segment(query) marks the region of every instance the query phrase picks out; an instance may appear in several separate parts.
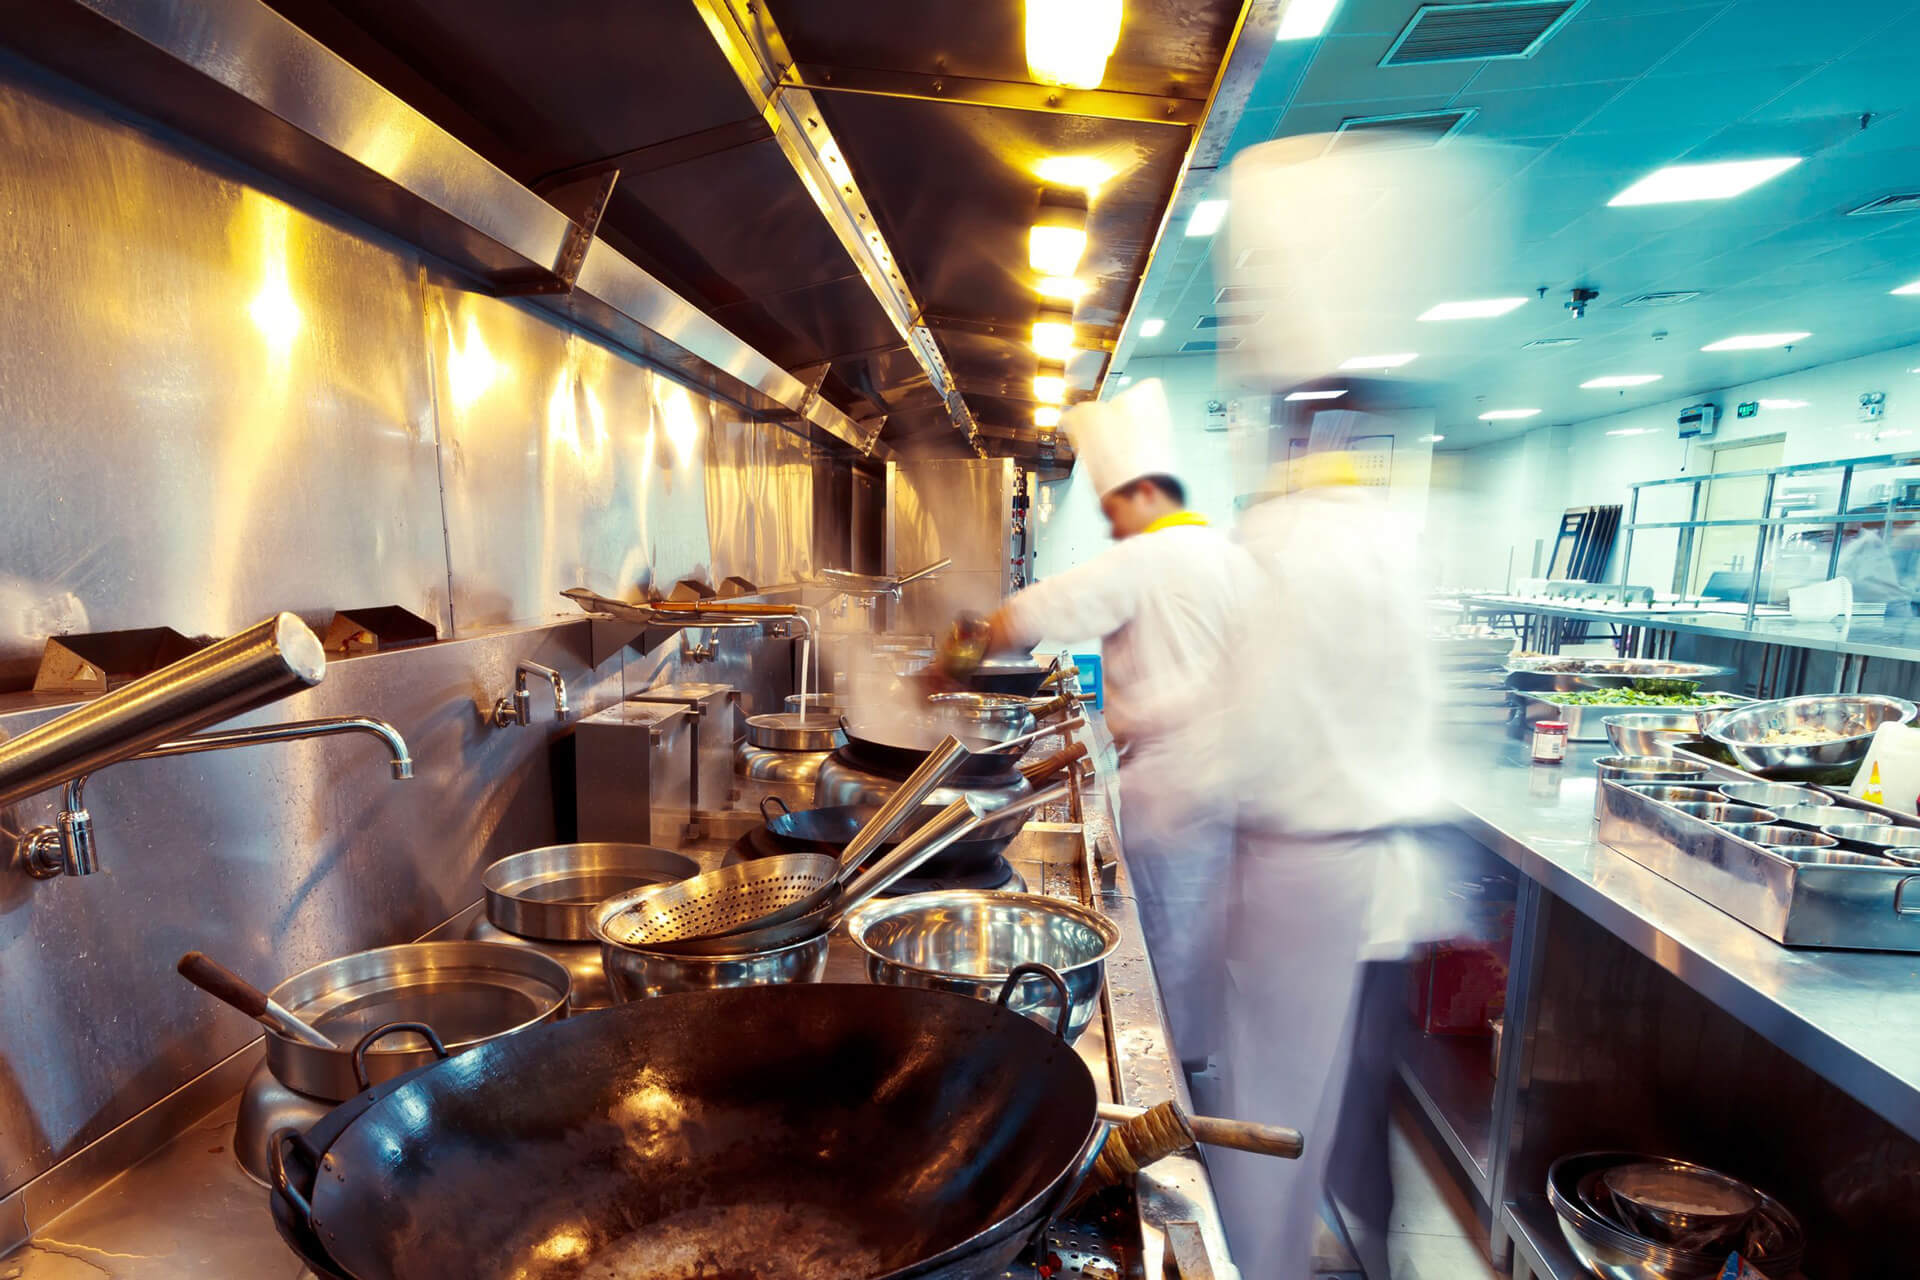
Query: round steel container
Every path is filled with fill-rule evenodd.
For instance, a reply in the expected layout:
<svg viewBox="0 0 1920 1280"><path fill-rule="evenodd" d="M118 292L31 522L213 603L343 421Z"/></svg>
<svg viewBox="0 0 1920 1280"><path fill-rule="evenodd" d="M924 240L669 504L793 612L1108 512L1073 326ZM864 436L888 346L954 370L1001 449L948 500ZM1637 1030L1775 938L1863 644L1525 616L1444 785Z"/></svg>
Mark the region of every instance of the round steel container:
<svg viewBox="0 0 1920 1280"><path fill-rule="evenodd" d="M715 956L694 956L650 951L620 943L602 934L600 944L604 968L615 999L621 1003L665 995L737 987L820 982L825 976L831 933L823 933L796 943L755 953Z"/></svg>
<svg viewBox="0 0 1920 1280"><path fill-rule="evenodd" d="M845 734L836 715L817 711L813 712L786 712L757 715L746 718L747 741L754 746L771 750L800 751L830 750L845 743Z"/></svg>
<svg viewBox="0 0 1920 1280"><path fill-rule="evenodd" d="M1000 742L1031 732L1036 725L1029 698L1006 694L963 691L929 695L927 702L933 723L942 728L949 728L962 737L971 736Z"/></svg>
<svg viewBox="0 0 1920 1280"><path fill-rule="evenodd" d="M567 969L571 983L569 1010L573 1013L608 1007L617 1002L607 982L597 942L562 942L524 937L502 930L483 914L476 917L466 936L471 940L526 948L553 959Z"/></svg>
<svg viewBox="0 0 1920 1280"><path fill-rule="evenodd" d="M564 942L592 942L592 911L599 902L632 888L684 879L700 872L699 863L678 853L645 845L618 843L577 843L541 847L506 856L489 866L482 880L488 919L507 933L522 937Z"/></svg>

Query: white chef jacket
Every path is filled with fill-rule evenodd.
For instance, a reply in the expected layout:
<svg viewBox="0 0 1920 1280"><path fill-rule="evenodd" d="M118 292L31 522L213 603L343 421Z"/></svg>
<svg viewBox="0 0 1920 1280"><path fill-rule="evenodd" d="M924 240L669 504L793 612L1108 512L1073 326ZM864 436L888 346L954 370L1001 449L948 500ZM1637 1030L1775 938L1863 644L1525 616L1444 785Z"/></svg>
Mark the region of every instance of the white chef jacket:
<svg viewBox="0 0 1920 1280"><path fill-rule="evenodd" d="M1093 559L1040 581L1013 596L1006 607L1013 629L1023 641L1048 636L1102 636L1105 714L1115 737L1139 747L1192 733L1190 726L1209 715L1217 701L1218 679L1238 650L1238 626L1253 564L1228 535L1204 525L1182 523L1121 539Z"/></svg>

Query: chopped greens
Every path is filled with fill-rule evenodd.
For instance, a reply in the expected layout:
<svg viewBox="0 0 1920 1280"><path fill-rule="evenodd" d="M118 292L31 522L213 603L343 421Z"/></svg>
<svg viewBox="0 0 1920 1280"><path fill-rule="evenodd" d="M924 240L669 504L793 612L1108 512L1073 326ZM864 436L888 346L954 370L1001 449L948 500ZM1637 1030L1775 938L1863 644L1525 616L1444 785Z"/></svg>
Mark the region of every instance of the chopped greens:
<svg viewBox="0 0 1920 1280"><path fill-rule="evenodd" d="M1664 692L1635 687L1564 693L1543 696L1538 699L1559 706L1685 707L1699 707L1732 704L1725 695L1690 690L1683 692ZM1640 682L1662 684L1675 682Z"/></svg>

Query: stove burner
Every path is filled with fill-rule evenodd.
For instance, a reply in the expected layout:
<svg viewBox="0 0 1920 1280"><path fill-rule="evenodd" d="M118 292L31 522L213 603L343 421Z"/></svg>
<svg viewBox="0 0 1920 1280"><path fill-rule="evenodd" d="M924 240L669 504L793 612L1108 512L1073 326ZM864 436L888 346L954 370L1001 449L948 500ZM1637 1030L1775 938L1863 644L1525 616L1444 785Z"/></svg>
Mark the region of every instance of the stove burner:
<svg viewBox="0 0 1920 1280"><path fill-rule="evenodd" d="M881 893L880 897L894 897L912 893L951 889L983 890L1007 888L1024 892L1026 884L1002 855L996 854L987 860L964 856L955 859L951 851L945 851L921 868L921 875L903 878ZM767 837L762 827L742 835L723 857L722 866L789 851Z"/></svg>

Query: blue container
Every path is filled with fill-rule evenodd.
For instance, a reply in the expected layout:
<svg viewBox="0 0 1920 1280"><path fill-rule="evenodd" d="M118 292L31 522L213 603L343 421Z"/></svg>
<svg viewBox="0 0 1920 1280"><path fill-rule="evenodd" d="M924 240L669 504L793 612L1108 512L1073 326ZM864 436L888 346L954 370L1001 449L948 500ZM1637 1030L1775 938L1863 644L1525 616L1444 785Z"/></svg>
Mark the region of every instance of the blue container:
<svg viewBox="0 0 1920 1280"><path fill-rule="evenodd" d="M1095 710L1103 710L1102 656L1098 654L1072 654L1072 662L1079 670L1078 681L1081 691L1093 695L1093 706Z"/></svg>

